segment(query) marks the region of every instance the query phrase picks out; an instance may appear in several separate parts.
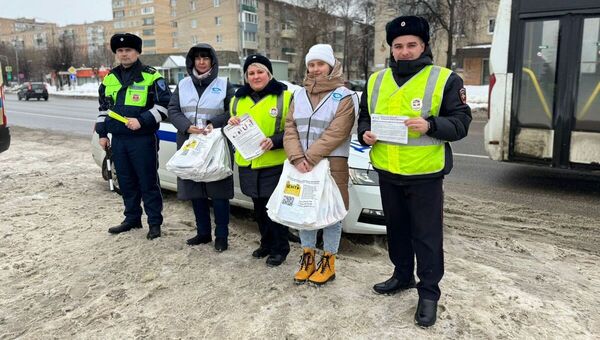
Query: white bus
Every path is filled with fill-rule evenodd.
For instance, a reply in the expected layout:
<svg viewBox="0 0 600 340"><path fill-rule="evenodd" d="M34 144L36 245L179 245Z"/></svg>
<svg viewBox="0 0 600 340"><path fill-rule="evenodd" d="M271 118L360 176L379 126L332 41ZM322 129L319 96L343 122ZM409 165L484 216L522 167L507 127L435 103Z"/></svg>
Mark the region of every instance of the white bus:
<svg viewBox="0 0 600 340"><path fill-rule="evenodd" d="M490 56L489 119L485 128L485 149L493 160L525 163L565 169L600 170L600 0L500 0Z"/></svg>

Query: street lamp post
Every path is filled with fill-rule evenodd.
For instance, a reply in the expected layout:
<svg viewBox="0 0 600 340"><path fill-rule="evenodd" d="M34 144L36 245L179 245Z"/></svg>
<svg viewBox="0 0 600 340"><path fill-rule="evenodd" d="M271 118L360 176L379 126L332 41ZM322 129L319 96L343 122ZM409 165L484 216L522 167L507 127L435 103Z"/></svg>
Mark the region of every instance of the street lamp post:
<svg viewBox="0 0 600 340"><path fill-rule="evenodd" d="M20 74L19 67L18 50L18 41L16 38L14 41L15 52L16 64L17 84L20 84Z"/></svg>

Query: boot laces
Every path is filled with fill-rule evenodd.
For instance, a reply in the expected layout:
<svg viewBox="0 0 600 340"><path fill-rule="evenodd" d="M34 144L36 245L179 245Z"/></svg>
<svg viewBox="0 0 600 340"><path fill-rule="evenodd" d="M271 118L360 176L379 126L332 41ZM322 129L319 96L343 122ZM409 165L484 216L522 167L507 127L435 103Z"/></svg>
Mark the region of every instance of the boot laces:
<svg viewBox="0 0 600 340"><path fill-rule="evenodd" d="M324 273L327 267L330 267L330 263L329 262L330 256L323 255L319 261L317 265L317 271L321 273Z"/></svg>
<svg viewBox="0 0 600 340"><path fill-rule="evenodd" d="M307 252L305 252L300 258L300 263L301 269L306 270L308 270L308 266L312 264L311 261L311 253Z"/></svg>

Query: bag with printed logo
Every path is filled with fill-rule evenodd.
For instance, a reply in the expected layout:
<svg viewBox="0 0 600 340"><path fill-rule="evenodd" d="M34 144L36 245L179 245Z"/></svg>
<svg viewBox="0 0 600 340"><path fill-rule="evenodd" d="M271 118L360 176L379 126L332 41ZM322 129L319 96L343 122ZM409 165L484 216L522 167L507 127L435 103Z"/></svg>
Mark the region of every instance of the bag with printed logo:
<svg viewBox="0 0 600 340"><path fill-rule="evenodd" d="M220 180L232 175L231 162L231 157L227 143L219 127L206 134L191 134L181 147L171 158L166 165L166 169L180 178L201 182L210 182Z"/></svg>
<svg viewBox="0 0 600 340"><path fill-rule="evenodd" d="M285 160L283 171L277 186L266 205L268 216L275 222L300 230L310 230L319 229L331 225L344 219L347 214L340 191L330 173L328 160L324 159L315 166L310 172L304 173L299 172L289 161Z"/></svg>

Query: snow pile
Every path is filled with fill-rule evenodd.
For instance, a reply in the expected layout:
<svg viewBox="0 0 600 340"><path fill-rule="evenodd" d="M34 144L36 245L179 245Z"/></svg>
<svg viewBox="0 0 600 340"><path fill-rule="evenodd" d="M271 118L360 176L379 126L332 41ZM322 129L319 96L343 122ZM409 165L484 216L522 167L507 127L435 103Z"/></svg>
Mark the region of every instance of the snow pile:
<svg viewBox="0 0 600 340"><path fill-rule="evenodd" d="M467 102L472 109L481 108L487 108L488 100L488 91L489 85L483 85L481 86L465 86L467 97Z"/></svg>
<svg viewBox="0 0 600 340"><path fill-rule="evenodd" d="M99 83L88 83L81 85L74 85L72 86L64 85L62 89L57 91L55 86L48 85L47 88L49 93L53 95L64 96L89 96L98 97L98 91Z"/></svg>

